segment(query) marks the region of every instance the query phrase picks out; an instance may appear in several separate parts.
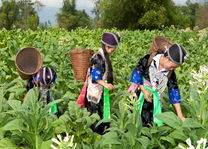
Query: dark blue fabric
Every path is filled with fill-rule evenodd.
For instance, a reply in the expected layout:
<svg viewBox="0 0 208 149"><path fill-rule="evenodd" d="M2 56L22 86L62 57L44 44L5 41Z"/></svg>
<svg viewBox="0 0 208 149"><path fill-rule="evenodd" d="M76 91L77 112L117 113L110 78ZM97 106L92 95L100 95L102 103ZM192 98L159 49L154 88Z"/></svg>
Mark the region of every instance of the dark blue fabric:
<svg viewBox="0 0 208 149"><path fill-rule="evenodd" d="M102 80L102 70L97 68L96 69L92 69L90 72L90 73L92 76L92 83L96 83L96 80Z"/></svg>
<svg viewBox="0 0 208 149"><path fill-rule="evenodd" d="M171 104L180 103L181 103L181 98L179 89L172 89L168 91L169 97L169 101Z"/></svg>
<svg viewBox="0 0 208 149"><path fill-rule="evenodd" d="M142 75L141 71L140 73L137 69L134 69L132 73L131 79L129 80L133 83L136 83L142 85L143 85Z"/></svg>
<svg viewBox="0 0 208 149"><path fill-rule="evenodd" d="M52 81L52 83L56 83L56 80L58 76L56 73Z"/></svg>

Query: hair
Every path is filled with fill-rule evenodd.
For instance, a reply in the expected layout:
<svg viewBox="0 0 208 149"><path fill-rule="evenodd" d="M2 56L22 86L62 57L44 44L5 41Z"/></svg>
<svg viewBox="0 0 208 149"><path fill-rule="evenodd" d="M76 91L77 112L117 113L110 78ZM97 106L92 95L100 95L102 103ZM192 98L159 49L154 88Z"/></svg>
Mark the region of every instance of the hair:
<svg viewBox="0 0 208 149"><path fill-rule="evenodd" d="M167 51L166 53L165 51L164 56L167 57L168 55Z"/></svg>
<svg viewBox="0 0 208 149"><path fill-rule="evenodd" d="M156 36L153 41L149 50L149 53L164 53L166 51L166 47L168 48L172 46L173 43L172 42L169 38L162 36Z"/></svg>
<svg viewBox="0 0 208 149"><path fill-rule="evenodd" d="M113 77L113 70L112 65L110 60L109 55L106 50L105 47L107 45L102 44L102 48L104 53L104 56L106 60L107 66L108 64L108 70L107 79L108 83L111 83L112 84L114 80Z"/></svg>

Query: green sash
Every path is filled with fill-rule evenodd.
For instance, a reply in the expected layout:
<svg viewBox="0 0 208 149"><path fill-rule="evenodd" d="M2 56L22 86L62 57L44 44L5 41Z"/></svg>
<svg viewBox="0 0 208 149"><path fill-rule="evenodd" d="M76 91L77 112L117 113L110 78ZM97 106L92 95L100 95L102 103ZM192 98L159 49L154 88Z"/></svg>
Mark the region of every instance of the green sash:
<svg viewBox="0 0 208 149"><path fill-rule="evenodd" d="M48 113L52 114L56 114L58 112L57 105L58 104L52 104L54 105L50 106L50 111L49 109L50 112ZM55 101L54 100L53 96L50 101L51 102Z"/></svg>
<svg viewBox="0 0 208 149"><path fill-rule="evenodd" d="M103 119L110 119L110 101L109 90L105 88L104 89L104 98L103 113ZM107 122L109 122L109 120L104 121Z"/></svg>
<svg viewBox="0 0 208 149"><path fill-rule="evenodd" d="M155 117L155 115L160 114L161 112L160 97L158 91L159 90L153 90L152 87L146 86L143 87L147 90L149 90L152 94L153 92L153 119L154 123L155 123L159 126L160 126L164 123L163 122ZM138 108L140 111L140 115L141 113L143 104L145 99L144 98L144 93L141 91L139 98L139 102L137 106L135 107Z"/></svg>

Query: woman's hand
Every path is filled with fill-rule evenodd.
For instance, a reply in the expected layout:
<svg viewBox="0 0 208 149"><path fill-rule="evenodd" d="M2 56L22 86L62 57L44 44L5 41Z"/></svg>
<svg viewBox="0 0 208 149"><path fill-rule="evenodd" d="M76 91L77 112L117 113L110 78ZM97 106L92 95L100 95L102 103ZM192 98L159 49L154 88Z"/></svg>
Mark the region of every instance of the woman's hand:
<svg viewBox="0 0 208 149"><path fill-rule="evenodd" d="M135 83L132 83L128 90L129 93L135 93L138 88L139 85Z"/></svg>
<svg viewBox="0 0 208 149"><path fill-rule="evenodd" d="M183 116L180 103L176 103L174 104L173 104L175 108L177 114L179 118L183 121L185 121L187 119Z"/></svg>
<svg viewBox="0 0 208 149"><path fill-rule="evenodd" d="M105 84L104 87L108 89L110 91L114 89L114 86L113 85L109 83L110 84Z"/></svg>
<svg viewBox="0 0 208 149"><path fill-rule="evenodd" d="M151 103L152 101L151 97L150 99L150 95L149 91L144 88L144 85L139 85L139 87L144 94L144 97L146 101Z"/></svg>
<svg viewBox="0 0 208 149"><path fill-rule="evenodd" d="M182 116L178 116L181 120L182 121L184 122L186 119L186 118Z"/></svg>
<svg viewBox="0 0 208 149"><path fill-rule="evenodd" d="M112 89L113 91L114 87L112 84L108 83L106 83L102 80L97 80L95 81L104 87L111 91Z"/></svg>
<svg viewBox="0 0 208 149"><path fill-rule="evenodd" d="M151 96L150 98L150 94L148 90L143 90L144 96L144 97L146 101L151 103L152 101Z"/></svg>

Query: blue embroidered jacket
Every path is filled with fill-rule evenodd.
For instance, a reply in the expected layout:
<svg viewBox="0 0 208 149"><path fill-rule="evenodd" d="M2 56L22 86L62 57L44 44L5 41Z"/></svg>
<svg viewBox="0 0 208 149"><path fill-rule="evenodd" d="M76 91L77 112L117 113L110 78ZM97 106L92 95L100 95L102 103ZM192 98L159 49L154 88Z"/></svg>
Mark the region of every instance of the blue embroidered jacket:
<svg viewBox="0 0 208 149"><path fill-rule="evenodd" d="M135 69L133 70L131 78L131 82L143 85L142 77L143 77L148 81L150 81L149 72L148 60L150 56L150 54L148 54L142 58L138 63ZM167 86L168 88L169 102L173 104L182 102L181 101L180 92L178 88L177 82L176 75L174 71L173 70L169 78L168 79Z"/></svg>
<svg viewBox="0 0 208 149"><path fill-rule="evenodd" d="M92 76L92 83L96 83L96 80L102 79L100 80L104 79L102 78L105 71L105 63L101 55L98 54L96 55L92 58L91 57L90 69L90 73Z"/></svg>

